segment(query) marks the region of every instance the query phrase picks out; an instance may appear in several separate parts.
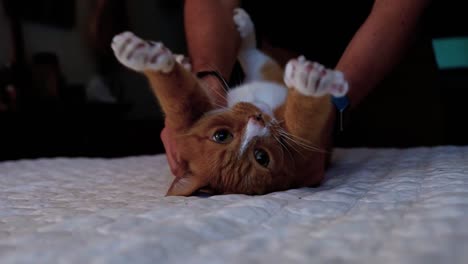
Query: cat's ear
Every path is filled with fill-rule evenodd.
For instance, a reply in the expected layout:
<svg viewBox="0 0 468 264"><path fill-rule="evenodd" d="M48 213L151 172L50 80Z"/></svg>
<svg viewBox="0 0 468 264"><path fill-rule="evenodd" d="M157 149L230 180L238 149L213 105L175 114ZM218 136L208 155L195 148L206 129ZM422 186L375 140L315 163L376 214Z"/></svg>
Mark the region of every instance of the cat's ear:
<svg viewBox="0 0 468 264"><path fill-rule="evenodd" d="M201 181L195 177L190 173L188 173L181 177L177 177L172 183L166 195L167 196L188 196L192 194L202 187L203 187L203 185Z"/></svg>

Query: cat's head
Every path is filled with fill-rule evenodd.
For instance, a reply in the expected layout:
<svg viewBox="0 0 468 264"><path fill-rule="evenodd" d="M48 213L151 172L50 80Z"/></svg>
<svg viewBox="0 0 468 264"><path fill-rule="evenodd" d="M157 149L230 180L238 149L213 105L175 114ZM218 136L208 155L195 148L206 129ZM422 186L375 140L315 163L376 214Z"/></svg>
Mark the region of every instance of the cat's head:
<svg viewBox="0 0 468 264"><path fill-rule="evenodd" d="M184 164L185 175L175 179L168 191L168 195L189 195L202 188L207 188L215 193L229 193L260 194L290 187L292 177L284 177L291 170L294 163L287 160L293 158L284 147L286 135L279 122L250 103L238 103L231 108L222 110L216 110L208 113L203 117L185 134L180 136L178 140L178 149L180 157Z"/></svg>

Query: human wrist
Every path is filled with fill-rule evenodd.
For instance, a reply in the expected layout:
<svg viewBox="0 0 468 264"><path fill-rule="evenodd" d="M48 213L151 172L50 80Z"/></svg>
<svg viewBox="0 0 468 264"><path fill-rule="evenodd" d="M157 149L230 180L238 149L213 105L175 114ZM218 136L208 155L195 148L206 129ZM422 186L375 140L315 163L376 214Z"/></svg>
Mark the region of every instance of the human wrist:
<svg viewBox="0 0 468 264"><path fill-rule="evenodd" d="M212 74L208 74L200 76L199 75L199 79L202 84L206 89L209 94L209 96L217 106L222 106L226 105L226 88L225 88L223 83L222 82L219 78Z"/></svg>

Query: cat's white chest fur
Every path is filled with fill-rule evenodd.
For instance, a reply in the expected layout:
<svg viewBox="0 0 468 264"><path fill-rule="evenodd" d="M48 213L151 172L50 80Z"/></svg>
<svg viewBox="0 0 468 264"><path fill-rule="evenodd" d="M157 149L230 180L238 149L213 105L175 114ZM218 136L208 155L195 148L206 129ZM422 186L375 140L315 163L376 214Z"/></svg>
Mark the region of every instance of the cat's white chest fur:
<svg viewBox="0 0 468 264"><path fill-rule="evenodd" d="M230 90L227 95L227 99L228 107L231 107L240 102L244 102L251 103L260 109L265 113L273 117L273 111L284 103L287 95L287 89L283 86L272 82L260 81L253 81L241 85Z"/></svg>

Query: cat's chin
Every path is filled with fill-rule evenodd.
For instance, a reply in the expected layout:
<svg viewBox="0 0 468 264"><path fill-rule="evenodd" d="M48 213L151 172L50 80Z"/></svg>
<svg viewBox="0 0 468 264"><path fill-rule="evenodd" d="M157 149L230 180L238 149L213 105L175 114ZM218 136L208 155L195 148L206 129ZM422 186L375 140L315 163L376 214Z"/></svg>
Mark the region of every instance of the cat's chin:
<svg viewBox="0 0 468 264"><path fill-rule="evenodd" d="M253 82L245 83L229 91L227 95L228 106L232 107L238 103L242 102L251 103L255 105L260 109L270 109L265 111L265 113L271 112L283 104L284 104L287 94L287 90L285 86L271 82L265 81L255 81ZM257 103L263 105L261 106L257 106Z"/></svg>

